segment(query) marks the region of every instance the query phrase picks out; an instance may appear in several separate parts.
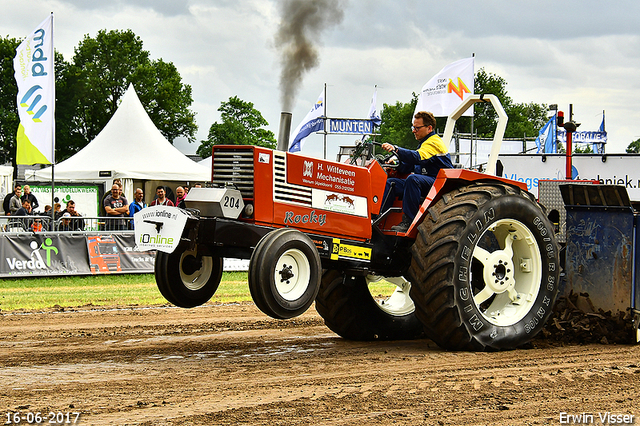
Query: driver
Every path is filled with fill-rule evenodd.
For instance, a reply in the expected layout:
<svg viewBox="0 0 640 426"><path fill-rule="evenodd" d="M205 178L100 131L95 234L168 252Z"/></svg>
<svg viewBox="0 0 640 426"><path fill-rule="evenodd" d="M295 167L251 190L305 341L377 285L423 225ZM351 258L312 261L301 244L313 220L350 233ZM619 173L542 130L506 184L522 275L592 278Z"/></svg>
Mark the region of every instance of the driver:
<svg viewBox="0 0 640 426"><path fill-rule="evenodd" d="M392 227L391 230L398 232L406 232L413 221L419 209L422 197L427 195L440 169L453 167L447 147L442 140L435 132L436 119L431 112L419 111L414 117L412 129L415 139L420 142L417 150L410 150L387 143L382 143L382 148L387 151L395 153L400 162L396 172L403 174L411 173L405 178L388 178L385 189L383 200L382 213L392 206L396 197L403 200L403 215L401 223Z"/></svg>

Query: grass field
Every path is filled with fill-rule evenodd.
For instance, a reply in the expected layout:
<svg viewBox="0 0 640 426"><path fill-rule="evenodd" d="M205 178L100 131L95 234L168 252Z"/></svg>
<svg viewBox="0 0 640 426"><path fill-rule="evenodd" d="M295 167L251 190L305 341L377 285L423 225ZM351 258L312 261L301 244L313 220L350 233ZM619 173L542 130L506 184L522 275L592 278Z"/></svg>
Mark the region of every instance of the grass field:
<svg viewBox="0 0 640 426"><path fill-rule="evenodd" d="M0 311L31 310L59 307L102 306L147 306L168 304L157 289L154 274L125 274L119 275L77 276L67 277L15 279L0 279ZM225 303L251 301L251 297L247 282L247 272L224 272L220 286L209 303ZM371 290L374 295L390 295L395 287L385 281L372 284Z"/></svg>
<svg viewBox="0 0 640 426"><path fill-rule="evenodd" d="M162 296L157 288L153 274L124 274L122 275L109 275L16 279L6 279L0 280L0 310L7 311L22 309L26 310L49 308L58 306L65 307L73 307L90 305L99 306L139 306L160 305L168 303ZM250 301L251 297L248 289L246 272L225 272L219 288L211 301L223 303L233 302Z"/></svg>

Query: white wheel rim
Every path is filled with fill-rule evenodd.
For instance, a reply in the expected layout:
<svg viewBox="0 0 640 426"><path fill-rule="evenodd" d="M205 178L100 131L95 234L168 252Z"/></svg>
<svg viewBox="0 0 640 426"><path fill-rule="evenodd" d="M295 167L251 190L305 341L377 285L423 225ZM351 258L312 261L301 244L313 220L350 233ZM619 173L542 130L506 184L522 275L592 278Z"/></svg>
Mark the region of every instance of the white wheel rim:
<svg viewBox="0 0 640 426"><path fill-rule="evenodd" d="M415 305L409 295L411 286L410 282L401 277L383 277L371 274L366 276L367 285L372 282L376 282L383 279L397 286L393 293L389 297L382 300L374 299L380 308L382 310L388 314L394 316L404 316L413 313L415 310Z"/></svg>
<svg viewBox="0 0 640 426"><path fill-rule="evenodd" d="M279 295L284 299L288 301L294 301L300 298L308 288L310 283L311 268L309 260L301 250L295 249L289 249L284 252L277 261L274 274L274 280L276 289Z"/></svg>
<svg viewBox="0 0 640 426"><path fill-rule="evenodd" d="M474 301L484 317L492 324L500 326L509 326L515 324L527 315L534 306L540 289L542 273L542 260L538 244L533 234L527 226L517 220L509 219L502 219L491 225L477 241L485 241L489 233L493 234L493 239L498 243L500 248L492 251L476 245L473 251L474 260L481 263L483 268L482 277L471 278L474 284L482 282L482 288L474 288Z"/></svg>
<svg viewBox="0 0 640 426"><path fill-rule="evenodd" d="M202 256L201 260L202 264L202 267L190 274L186 273L183 268L183 262L187 256L197 257L197 250L189 250L184 252L183 252L180 259L179 268L180 277L184 286L192 291L197 291L204 287L210 279L213 271L213 258L209 256Z"/></svg>

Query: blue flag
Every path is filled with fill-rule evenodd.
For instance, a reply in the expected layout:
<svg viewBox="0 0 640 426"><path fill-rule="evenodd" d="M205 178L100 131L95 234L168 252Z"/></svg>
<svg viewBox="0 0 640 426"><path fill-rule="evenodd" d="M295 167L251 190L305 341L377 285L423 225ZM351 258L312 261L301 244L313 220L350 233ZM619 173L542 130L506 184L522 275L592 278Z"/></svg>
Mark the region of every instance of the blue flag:
<svg viewBox="0 0 640 426"><path fill-rule="evenodd" d="M377 111L377 87L376 85L372 99L369 111L369 116L368 118L374 122L372 123L376 126L380 126L381 122L381 119Z"/></svg>
<svg viewBox="0 0 640 426"><path fill-rule="evenodd" d="M540 153L542 149L544 153L557 153L556 134L556 117L554 114L545 125L539 132L539 136L537 137L535 141L537 148L537 153Z"/></svg>
<svg viewBox="0 0 640 426"><path fill-rule="evenodd" d="M296 128L293 133L295 135L289 146L288 151L291 152L297 152L301 151L304 140L307 136L314 132L324 130L324 91L323 91L314 105L300 124Z"/></svg>
<svg viewBox="0 0 640 426"><path fill-rule="evenodd" d="M368 117L372 122L374 126L380 126L381 122L381 119L377 111L377 86L375 86L375 88L374 93L372 98L368 115ZM366 140L367 135L366 134L362 136L362 141Z"/></svg>

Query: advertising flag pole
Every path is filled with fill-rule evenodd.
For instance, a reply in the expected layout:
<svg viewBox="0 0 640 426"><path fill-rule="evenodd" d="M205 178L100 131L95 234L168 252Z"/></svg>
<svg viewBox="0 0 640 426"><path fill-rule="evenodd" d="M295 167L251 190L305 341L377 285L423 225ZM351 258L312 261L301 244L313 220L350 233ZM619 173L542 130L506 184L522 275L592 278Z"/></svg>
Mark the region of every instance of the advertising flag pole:
<svg viewBox="0 0 640 426"><path fill-rule="evenodd" d="M52 71L52 81L53 79L52 88L52 106L53 110L51 123L52 127L52 137L51 144L52 142L51 177L51 209L52 227L56 226L55 225L55 177L54 171L55 165L55 125L55 67L54 44L54 16L52 11L51 14L51 49L50 53L53 62Z"/></svg>
<svg viewBox="0 0 640 426"><path fill-rule="evenodd" d="M473 169L473 151L474 131L474 127L475 107L473 106L471 107L472 111L470 130L471 135L470 136L470 168ZM472 58L475 58L475 52L472 53ZM475 84L475 80L474 78L474 82Z"/></svg>
<svg viewBox="0 0 640 426"><path fill-rule="evenodd" d="M326 161L327 155L327 123L326 104L327 106L326 99L326 92L327 86L325 82L324 86L323 107L323 112L324 118L323 116L324 124L324 150L323 159L325 159Z"/></svg>

